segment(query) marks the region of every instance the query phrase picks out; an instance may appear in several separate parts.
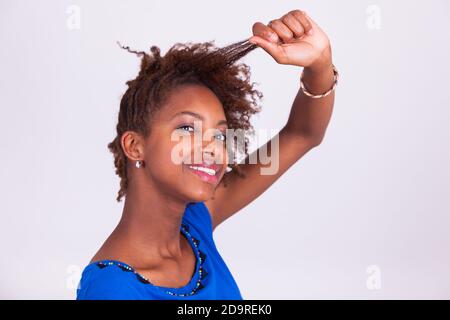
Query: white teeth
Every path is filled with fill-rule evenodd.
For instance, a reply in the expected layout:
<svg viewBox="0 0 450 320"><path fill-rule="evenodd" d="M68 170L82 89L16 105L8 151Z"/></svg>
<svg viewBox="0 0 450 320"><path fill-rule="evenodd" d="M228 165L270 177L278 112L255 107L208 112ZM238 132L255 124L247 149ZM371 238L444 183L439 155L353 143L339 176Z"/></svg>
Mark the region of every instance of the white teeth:
<svg viewBox="0 0 450 320"><path fill-rule="evenodd" d="M203 167L189 166L189 168L200 171L204 172L210 175L215 175L216 173L216 171L212 169Z"/></svg>

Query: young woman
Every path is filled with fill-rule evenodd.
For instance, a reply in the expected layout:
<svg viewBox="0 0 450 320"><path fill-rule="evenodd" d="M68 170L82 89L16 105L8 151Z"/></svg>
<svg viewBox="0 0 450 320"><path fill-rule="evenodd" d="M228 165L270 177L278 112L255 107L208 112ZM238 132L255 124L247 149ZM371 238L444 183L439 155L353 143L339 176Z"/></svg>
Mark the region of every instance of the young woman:
<svg viewBox="0 0 450 320"><path fill-rule="evenodd" d="M321 143L331 117L338 74L333 64L329 39L323 31L304 11L294 10L266 25L257 21L253 26L253 37L218 50L211 42L187 45L175 44L162 58L158 47L151 46L151 54L127 50L142 56L140 72L136 78L127 82L128 88L121 101L117 127L117 136L108 146L114 157L116 172L121 178L117 201L125 197L122 219L83 271L77 292L77 299L243 299L239 288L214 244L213 232L218 225L258 197L307 152ZM248 135L238 147L243 153L245 160L238 163L231 161L226 144L229 130L251 130L250 117L261 110L255 101L263 96L249 81L249 67L236 61L259 46L280 63L304 68L299 81L299 89L286 124L277 135L279 153L270 155L278 157L278 170L272 174L261 174L261 169L270 165L259 163L249 163L247 149ZM174 139L175 135L190 143L179 148L179 139ZM206 131L212 132L212 139L201 138ZM273 139L264 146L272 148ZM175 154L182 161L175 161Z"/></svg>

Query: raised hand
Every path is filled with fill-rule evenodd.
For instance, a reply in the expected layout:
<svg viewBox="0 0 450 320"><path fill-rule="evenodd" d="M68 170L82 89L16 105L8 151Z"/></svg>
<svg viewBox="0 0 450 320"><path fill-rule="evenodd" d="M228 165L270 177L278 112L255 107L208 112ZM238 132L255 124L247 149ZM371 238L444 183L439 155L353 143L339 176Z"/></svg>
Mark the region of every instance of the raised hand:
<svg viewBox="0 0 450 320"><path fill-rule="evenodd" d="M297 10L293 10L278 19L272 20L266 25L260 22L253 23L253 36L249 38L249 42L256 44L262 48L268 53L280 64L294 65L314 69L319 69L323 66L328 66L331 62L331 48L329 39L322 29L307 15L305 11Z"/></svg>

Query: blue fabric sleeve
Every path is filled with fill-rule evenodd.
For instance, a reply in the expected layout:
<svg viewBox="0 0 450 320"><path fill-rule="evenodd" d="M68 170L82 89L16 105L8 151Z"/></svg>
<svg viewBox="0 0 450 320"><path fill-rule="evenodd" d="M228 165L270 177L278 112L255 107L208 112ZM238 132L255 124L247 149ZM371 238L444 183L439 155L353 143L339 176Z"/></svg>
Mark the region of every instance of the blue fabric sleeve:
<svg viewBox="0 0 450 320"><path fill-rule="evenodd" d="M85 282L86 288L82 288L85 290L80 290L80 294L77 296L77 300L133 300L142 298L140 292L132 284L135 279L130 279L133 277L132 273L125 272L116 266L110 266L89 275L89 281Z"/></svg>

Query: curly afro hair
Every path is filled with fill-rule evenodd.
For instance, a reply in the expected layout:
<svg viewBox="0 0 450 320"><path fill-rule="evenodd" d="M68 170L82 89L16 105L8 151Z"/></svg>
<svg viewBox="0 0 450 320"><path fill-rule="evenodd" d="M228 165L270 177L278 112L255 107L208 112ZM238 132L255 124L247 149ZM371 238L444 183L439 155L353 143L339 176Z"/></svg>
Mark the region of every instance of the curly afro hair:
<svg viewBox="0 0 450 320"><path fill-rule="evenodd" d="M113 153L116 173L120 178L120 188L116 199L119 203L126 194L128 184L127 159L120 142L122 134L127 131L134 131L146 137L150 134L152 115L163 106L170 93L176 86L184 84L200 84L206 86L215 93L223 106L229 129L243 129L245 133L244 144L237 142L237 148L247 157L249 140L247 133L254 134L254 130L250 122L250 117L261 110L256 100L262 98L263 94L254 88L254 82L250 83L250 69L246 64L236 63L239 59L258 47L247 40L234 43L225 47L218 48L213 44L214 40L209 42L199 43L175 43L164 56L160 56L160 49L156 46L150 46L151 54L141 51L135 51L118 43L121 47L131 53L142 56L139 73L135 79L127 81L128 88L121 99L116 129L117 135L108 145L108 149ZM225 174L221 182L226 186L226 181L230 174L236 174L242 178L246 176L240 171L239 165L234 162L228 166L233 170Z"/></svg>

